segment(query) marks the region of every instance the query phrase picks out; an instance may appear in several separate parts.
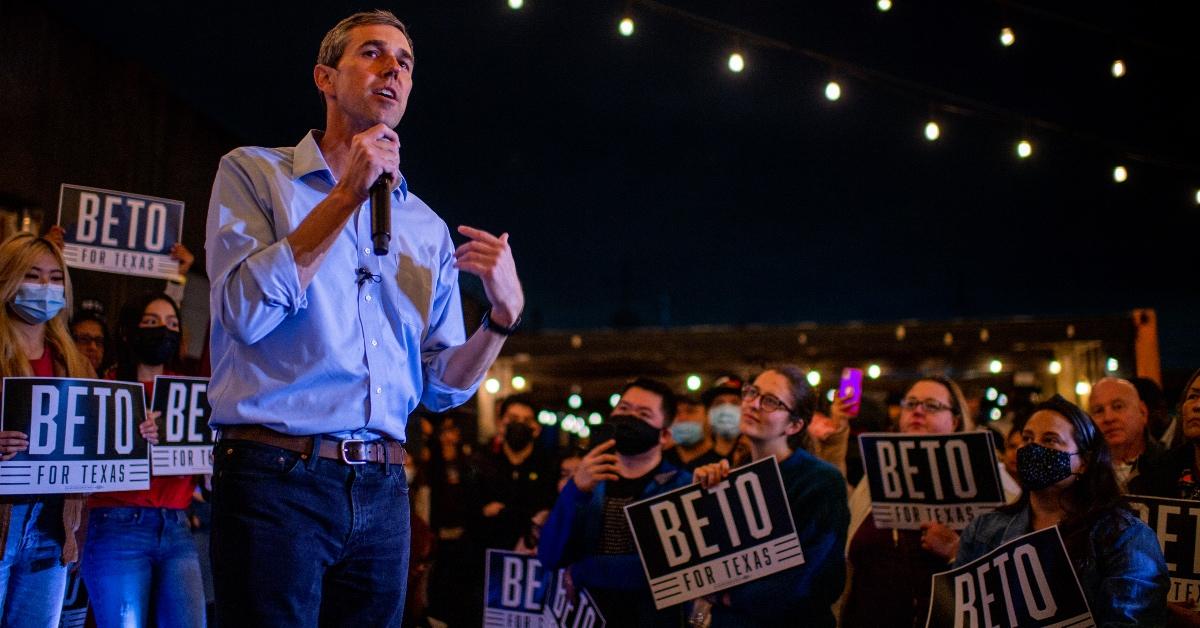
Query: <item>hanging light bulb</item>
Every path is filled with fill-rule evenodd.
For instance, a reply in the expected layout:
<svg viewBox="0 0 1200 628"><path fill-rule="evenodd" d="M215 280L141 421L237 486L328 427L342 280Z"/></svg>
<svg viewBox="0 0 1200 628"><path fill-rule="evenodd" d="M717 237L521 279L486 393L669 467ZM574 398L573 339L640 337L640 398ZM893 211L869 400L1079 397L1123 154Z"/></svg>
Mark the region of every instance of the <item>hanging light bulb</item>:
<svg viewBox="0 0 1200 628"><path fill-rule="evenodd" d="M728 66L731 71L735 73L739 73L743 71L745 67L745 60L742 54L735 52L728 57Z"/></svg>
<svg viewBox="0 0 1200 628"><path fill-rule="evenodd" d="M508 0L508 6L513 10L517 10L521 9L524 5L524 0Z"/></svg>
<svg viewBox="0 0 1200 628"><path fill-rule="evenodd" d="M1122 165L1119 165L1114 168L1113 173L1113 180L1117 183L1124 183L1128 178L1128 173L1126 168Z"/></svg>
<svg viewBox="0 0 1200 628"><path fill-rule="evenodd" d="M1015 34L1010 27L1005 27L1001 29L999 38L1001 43L1004 47L1011 47L1015 42Z"/></svg>
<svg viewBox="0 0 1200 628"><path fill-rule="evenodd" d="M878 0L876 3L878 10L882 12L886 12L891 9L893 4L891 0Z"/></svg>
<svg viewBox="0 0 1200 628"><path fill-rule="evenodd" d="M1126 75L1126 67L1125 62L1121 59L1117 59L1112 62L1111 71L1113 78L1120 78Z"/></svg>
<svg viewBox="0 0 1200 628"><path fill-rule="evenodd" d="M634 32L635 27L634 22L631 17L627 16L620 20L618 27L618 30L621 35L629 38Z"/></svg>
<svg viewBox="0 0 1200 628"><path fill-rule="evenodd" d="M1062 364L1057 360L1051 360L1048 365L1048 372L1053 375L1059 375L1062 371Z"/></svg>
<svg viewBox="0 0 1200 628"><path fill-rule="evenodd" d="M840 84L836 81L832 80L827 83L824 91L825 97L830 101L836 101L840 99L842 92Z"/></svg>
<svg viewBox="0 0 1200 628"><path fill-rule="evenodd" d="M937 141L940 137L940 125L935 121L930 120L924 127L924 134L927 140L932 141Z"/></svg>
<svg viewBox="0 0 1200 628"><path fill-rule="evenodd" d="M1031 156L1033 149L1031 142L1025 139L1021 139L1017 144L1016 151L1019 157L1023 159Z"/></svg>

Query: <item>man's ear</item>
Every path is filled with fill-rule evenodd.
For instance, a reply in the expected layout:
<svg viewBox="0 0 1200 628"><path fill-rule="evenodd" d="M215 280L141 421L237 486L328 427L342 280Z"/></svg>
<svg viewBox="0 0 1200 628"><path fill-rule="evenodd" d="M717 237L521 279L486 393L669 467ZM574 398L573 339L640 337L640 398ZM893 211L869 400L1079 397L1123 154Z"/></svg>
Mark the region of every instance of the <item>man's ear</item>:
<svg viewBox="0 0 1200 628"><path fill-rule="evenodd" d="M333 75L337 69L321 64L315 64L313 72L314 82L319 91L328 96L333 96Z"/></svg>

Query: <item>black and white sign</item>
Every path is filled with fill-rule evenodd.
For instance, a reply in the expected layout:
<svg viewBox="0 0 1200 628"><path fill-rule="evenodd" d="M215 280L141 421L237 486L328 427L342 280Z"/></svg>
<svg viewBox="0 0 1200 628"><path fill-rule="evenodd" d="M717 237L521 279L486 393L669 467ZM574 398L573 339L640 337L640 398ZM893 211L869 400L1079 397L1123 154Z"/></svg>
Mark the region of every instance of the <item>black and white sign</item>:
<svg viewBox="0 0 1200 628"><path fill-rule="evenodd" d="M180 240L183 224L184 202L95 188L63 184L60 193L58 224L64 229L64 257L68 266L120 274L172 279L178 275L178 262L170 257L171 247Z"/></svg>
<svg viewBox="0 0 1200 628"><path fill-rule="evenodd" d="M144 390L142 384L86 379L20 377L3 379L3 413L0 417L0 429L19 431L29 435L29 449L7 462L0 462L0 494L40 494L144 490L149 488L150 467L148 444L140 435L139 424L145 419Z"/></svg>
<svg viewBox="0 0 1200 628"><path fill-rule="evenodd" d="M733 470L725 480L708 490L696 484L628 505L625 510L657 607L661 609L803 564L804 560L776 460L772 457Z"/></svg>
<svg viewBox="0 0 1200 628"><path fill-rule="evenodd" d="M1196 501L1135 495L1128 495L1125 499L1133 511L1156 533L1171 579L1171 585L1168 595L1168 602L1186 602L1200 598L1200 526L1200 502Z"/></svg>
<svg viewBox="0 0 1200 628"><path fill-rule="evenodd" d="M875 525L882 529L920 529L922 523L940 523L959 531L977 516L1001 506L1005 502L996 458L990 435L984 431L937 435L923 435L870 433L859 436L866 479L869 483Z"/></svg>
<svg viewBox="0 0 1200 628"><path fill-rule="evenodd" d="M1056 526L1022 536L967 564L934 575L927 628L1007 626L1072 627L1096 626Z"/></svg>
<svg viewBox="0 0 1200 628"><path fill-rule="evenodd" d="M576 588L573 593L567 585L566 569L559 569L554 575L551 594L545 606L545 610L558 628L605 628L606 622L600 609L586 589Z"/></svg>
<svg viewBox="0 0 1200 628"><path fill-rule="evenodd" d="M171 376L155 376L151 409L159 412L159 444L151 446L152 472L157 476L207 474L212 473L212 446L215 441L212 430L208 426L210 407L207 396L208 378Z"/></svg>
<svg viewBox="0 0 1200 628"><path fill-rule="evenodd" d="M59 626L59 628L84 628L88 611L89 599L82 575L82 571L78 569L70 569L68 574Z"/></svg>
<svg viewBox="0 0 1200 628"><path fill-rule="evenodd" d="M543 569L539 560L534 556L504 550L488 549L486 553L485 597L484 628L518 627L523 628L604 628L606 623L601 612L589 593L583 589L572 590L566 585L566 571L549 572Z"/></svg>
<svg viewBox="0 0 1200 628"><path fill-rule="evenodd" d="M545 611L545 603L550 593L552 584L552 574L544 570L535 556L488 548L486 557L484 627L489 628L513 627L530 628L551 628L555 625L552 618Z"/></svg>

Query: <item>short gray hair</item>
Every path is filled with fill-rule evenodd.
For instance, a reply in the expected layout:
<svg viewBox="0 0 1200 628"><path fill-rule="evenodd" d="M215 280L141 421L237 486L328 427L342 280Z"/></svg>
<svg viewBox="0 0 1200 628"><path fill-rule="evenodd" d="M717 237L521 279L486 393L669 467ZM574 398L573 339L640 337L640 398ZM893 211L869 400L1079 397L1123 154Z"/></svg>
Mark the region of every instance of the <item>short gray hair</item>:
<svg viewBox="0 0 1200 628"><path fill-rule="evenodd" d="M370 25L384 25L391 26L399 30L405 36L411 50L413 46L412 40L404 24L392 13L386 10L376 9L377 10L356 13L342 20L326 33L321 43L316 63L335 68L344 53L349 37L350 31L356 27Z"/></svg>

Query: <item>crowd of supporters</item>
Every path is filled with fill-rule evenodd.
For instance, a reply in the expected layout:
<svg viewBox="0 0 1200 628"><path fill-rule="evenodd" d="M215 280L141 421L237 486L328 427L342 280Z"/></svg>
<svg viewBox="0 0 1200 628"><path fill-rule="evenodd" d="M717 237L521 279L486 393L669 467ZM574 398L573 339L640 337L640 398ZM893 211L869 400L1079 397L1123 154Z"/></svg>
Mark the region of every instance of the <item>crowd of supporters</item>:
<svg viewBox="0 0 1200 628"><path fill-rule="evenodd" d="M547 569L565 568L572 586L587 589L611 626L923 625L929 604L931 575L978 558L1011 538L1057 525L1093 615L1100 625L1195 625L1200 619L1192 604L1166 602L1169 576L1156 534L1121 503L1124 494L1200 499L1200 371L1185 384L1178 406L1162 411L1161 392L1152 384L1109 377L1095 382L1084 409L1056 396L1036 404L995 440L1008 505L978 517L963 531L931 523L916 531L877 526L855 439L864 430L939 435L979 430L972 405L955 382L940 375L920 378L894 403L895 415L873 424L841 397L823 403L797 364L767 366L757 373L722 377L698 397L683 395L657 380L630 377L612 411L587 439L571 438L540 422L535 401L517 394L498 403L495 437L481 442L471 415L416 414L411 418L406 466L414 519L405 625L481 626L484 595L484 552L491 547L537 555ZM70 566L80 565L96 625L204 626L210 624L204 524L209 493L203 476L153 477L148 491L0 497L0 626L49 626L58 615ZM0 245L0 376L105 377L150 386L157 375L207 375L204 363L184 358L178 286L129 301L112 321L100 308L74 308L69 275L54 232L45 238L19 233ZM631 503L698 482L707 487L722 481L734 467L769 457L776 458L805 559L804 564L688 603L656 610L623 508ZM8 460L28 447L27 434L1 431L0 459ZM151 444L159 439L152 411L139 432ZM192 256L181 246L172 253L187 265Z"/></svg>

